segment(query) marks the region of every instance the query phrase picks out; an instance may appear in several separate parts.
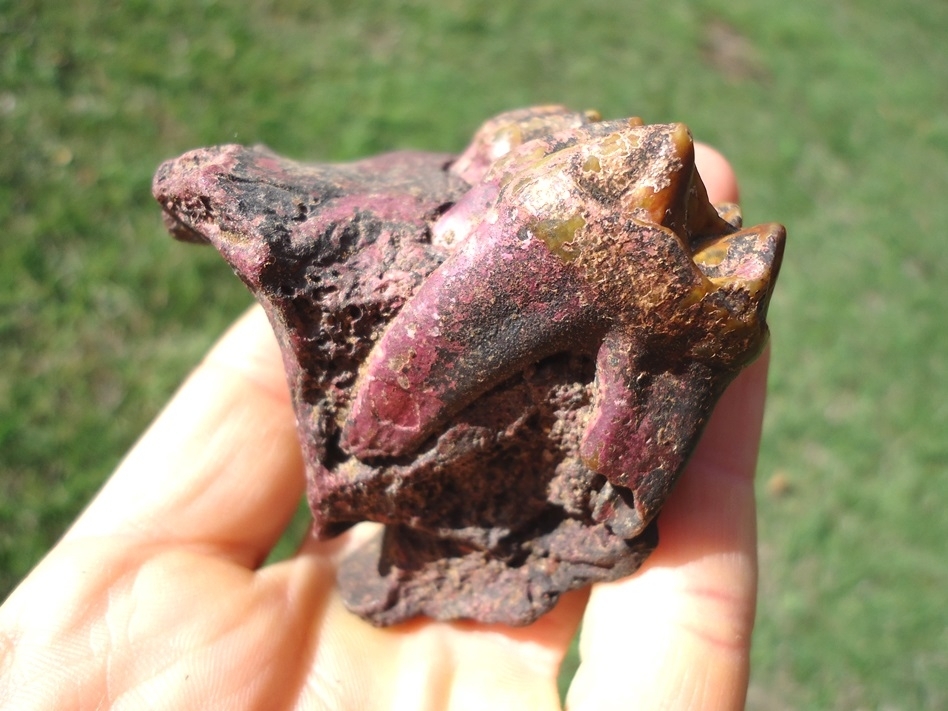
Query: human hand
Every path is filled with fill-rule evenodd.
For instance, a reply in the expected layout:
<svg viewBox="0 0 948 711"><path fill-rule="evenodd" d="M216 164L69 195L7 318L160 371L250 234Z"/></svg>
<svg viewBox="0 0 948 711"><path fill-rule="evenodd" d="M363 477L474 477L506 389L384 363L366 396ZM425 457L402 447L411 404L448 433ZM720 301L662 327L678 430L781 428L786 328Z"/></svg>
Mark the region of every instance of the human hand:
<svg viewBox="0 0 948 711"><path fill-rule="evenodd" d="M379 630L346 611L334 587L335 564L360 536L359 528L331 542L306 541L291 560L260 567L292 516L305 485L294 419L277 346L262 311L256 307L228 332L182 388L66 535L0 608L0 707L21 709L147 708L152 709L559 709L556 675L570 641L582 620L581 663L566 700L570 710L623 708L728 709L744 707L756 590L756 538L753 481L766 384L767 354L742 373L722 398L687 469L661 514L659 547L636 576L564 595L554 611L523 628L421 619ZM698 145L696 159L712 201L737 201L737 189L731 169L717 153Z"/></svg>

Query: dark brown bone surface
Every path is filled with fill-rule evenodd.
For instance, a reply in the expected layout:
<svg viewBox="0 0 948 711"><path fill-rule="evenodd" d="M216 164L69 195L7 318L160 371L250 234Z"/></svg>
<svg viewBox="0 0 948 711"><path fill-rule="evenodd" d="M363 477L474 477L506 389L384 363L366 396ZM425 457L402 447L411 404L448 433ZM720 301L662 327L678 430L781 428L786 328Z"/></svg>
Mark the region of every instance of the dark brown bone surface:
<svg viewBox="0 0 948 711"><path fill-rule="evenodd" d="M767 337L765 314L784 245L783 227L770 224L742 230L735 206L712 207L694 167L692 139L684 125L644 125L636 119L608 122L554 106L506 113L484 124L461 157L405 151L345 164L303 166L262 149L228 146L197 150L160 166L153 187L171 232L181 240L213 243L264 306L281 344L308 470L309 496L319 538L333 537L361 520L385 524L377 537L342 563L338 581L348 607L378 626L420 615L525 625L550 609L563 591L632 574L657 544L656 515L690 454L714 404L732 377L759 353Z"/></svg>

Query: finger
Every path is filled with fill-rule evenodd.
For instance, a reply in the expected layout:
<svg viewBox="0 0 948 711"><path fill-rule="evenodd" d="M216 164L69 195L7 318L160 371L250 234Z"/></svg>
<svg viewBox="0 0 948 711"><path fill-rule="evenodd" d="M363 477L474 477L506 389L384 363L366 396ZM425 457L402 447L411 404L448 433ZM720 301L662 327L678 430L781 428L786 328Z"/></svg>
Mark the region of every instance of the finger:
<svg viewBox="0 0 948 711"><path fill-rule="evenodd" d="M723 396L685 473L659 518L660 544L639 575L594 589L584 618L580 647L582 661L569 693L570 709L652 708L743 709L749 670L749 654L756 590L756 531L753 482L766 384L767 360L766 355L740 375ZM622 679L621 685L604 683L607 679Z"/></svg>
<svg viewBox="0 0 948 711"><path fill-rule="evenodd" d="M129 454L66 537L125 535L150 543L182 543L203 546L252 566L265 556L291 518L304 488L303 466L290 401L278 347L262 309L254 307L225 334Z"/></svg>
<svg viewBox="0 0 948 711"><path fill-rule="evenodd" d="M706 187L709 199L712 203L727 202L739 203L739 190L735 174L729 163L721 153L705 144L695 143L695 160L697 169Z"/></svg>

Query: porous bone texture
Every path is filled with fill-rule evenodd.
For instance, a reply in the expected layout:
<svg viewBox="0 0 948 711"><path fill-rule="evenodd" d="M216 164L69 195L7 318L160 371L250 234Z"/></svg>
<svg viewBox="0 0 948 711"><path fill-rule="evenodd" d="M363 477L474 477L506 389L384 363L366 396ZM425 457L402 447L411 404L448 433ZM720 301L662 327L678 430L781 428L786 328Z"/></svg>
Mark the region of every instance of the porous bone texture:
<svg viewBox="0 0 948 711"><path fill-rule="evenodd" d="M784 228L772 224L743 229L735 205L711 206L694 165L692 137L682 124L644 125L637 119L601 121L597 115L551 106L508 112L486 122L460 157L412 151L391 153L347 164L301 165L262 148L231 145L197 150L161 165L153 185L170 231L181 240L214 244L265 308L282 348L306 463L316 536L330 539L363 520L382 523L378 535L342 562L337 580L348 608L379 626L417 616L526 625L551 608L564 591L632 574L658 543L656 515L687 460L718 397L737 372L760 352L767 337L765 314L783 249Z"/></svg>

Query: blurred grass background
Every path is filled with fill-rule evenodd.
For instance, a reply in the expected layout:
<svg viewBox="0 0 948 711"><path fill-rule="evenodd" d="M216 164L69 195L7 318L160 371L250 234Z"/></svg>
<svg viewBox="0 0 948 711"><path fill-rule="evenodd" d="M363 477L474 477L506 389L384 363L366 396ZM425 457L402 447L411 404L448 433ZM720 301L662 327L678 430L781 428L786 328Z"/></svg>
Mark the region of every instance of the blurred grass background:
<svg viewBox="0 0 948 711"><path fill-rule="evenodd" d="M797 0L517 1L498 6L455 0L268 0L233 7L209 0L142 2L0 0L0 600L53 543L210 344L251 299L213 251L175 243L166 236L148 186L157 163L193 147L223 142L262 143L298 159L338 160L402 146L456 152L481 120L508 108L552 102L599 109L607 118L640 115L650 122L680 120L728 155L741 177L746 222L782 220L791 238L771 314L774 345L770 400L759 470L761 589L748 708L934 709L948 707L948 332L943 311L948 290L948 4L935 0Z"/></svg>

